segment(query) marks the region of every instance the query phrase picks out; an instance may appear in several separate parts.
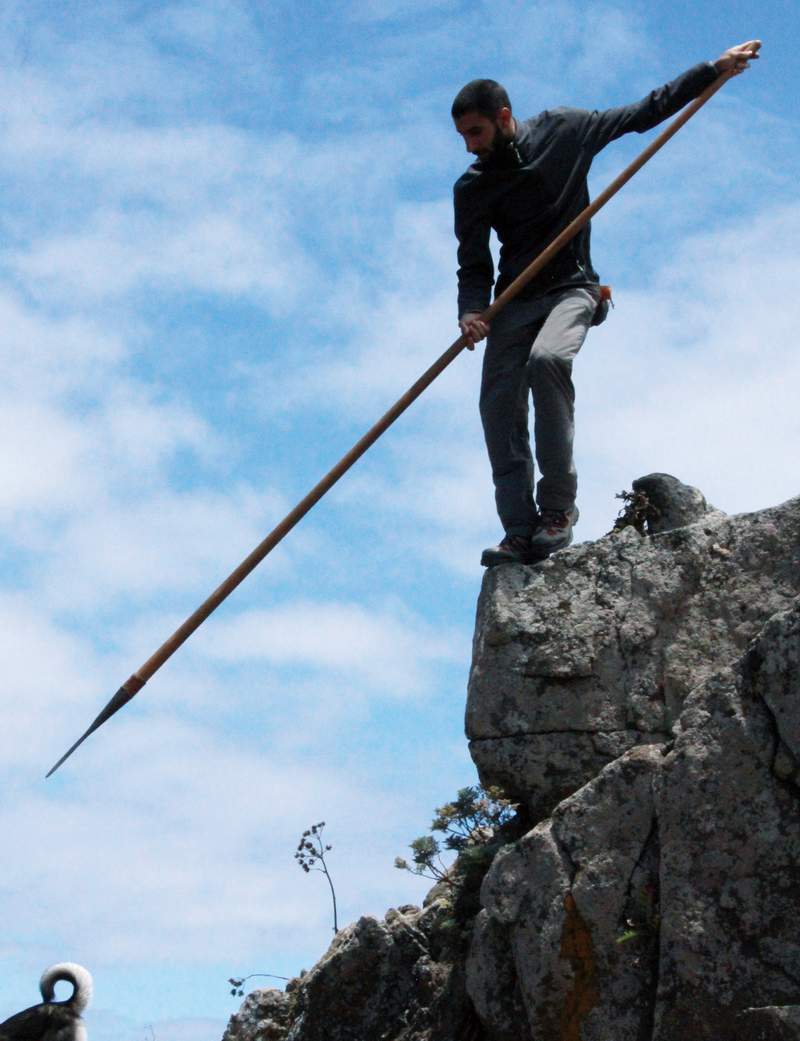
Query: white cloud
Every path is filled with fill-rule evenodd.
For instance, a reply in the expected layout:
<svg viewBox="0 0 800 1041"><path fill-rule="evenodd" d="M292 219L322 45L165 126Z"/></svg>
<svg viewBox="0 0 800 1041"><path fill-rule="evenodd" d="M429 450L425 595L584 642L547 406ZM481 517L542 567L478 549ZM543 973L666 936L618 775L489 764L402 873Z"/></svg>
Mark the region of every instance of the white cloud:
<svg viewBox="0 0 800 1041"><path fill-rule="evenodd" d="M429 15L433 12L453 10L457 5L455 0L352 0L347 5L347 11L349 18L356 22L380 22L420 14Z"/></svg>
<svg viewBox="0 0 800 1041"><path fill-rule="evenodd" d="M478 33L483 45L471 58L475 72L462 78L466 81L475 76L490 76L503 82L517 111L525 118L541 109L561 105L592 107L602 104L603 92L641 65L643 55L651 53L653 44L645 22L631 7L610 3L586 4L572 0L543 3L509 3L498 6L484 0L474 23L468 29ZM492 39L486 39L489 25Z"/></svg>
<svg viewBox="0 0 800 1041"><path fill-rule="evenodd" d="M23 594L0 597L0 645L6 673L6 692L3 711L3 727L0 733L0 758L6 770L18 768L35 771L38 777L44 775L47 755L52 744L69 724L70 713L81 706L81 696L98 678L96 663L85 641L65 631Z"/></svg>
<svg viewBox="0 0 800 1041"><path fill-rule="evenodd" d="M227 1024L226 1020L195 1017L178 1020L156 1020L152 1025L152 1037L157 1041L199 1041L204 1038L214 1038L221 1037ZM109 1034L108 1041L121 1041L120 1037ZM140 1030L136 1037L135 1041L140 1041L143 1035ZM104 1041L103 1036L98 1036L95 1041ZM148 1041L148 1036L145 1032L143 1041ZM92 1034L93 1040L96 1035Z"/></svg>
<svg viewBox="0 0 800 1041"><path fill-rule="evenodd" d="M13 454L7 450L0 460L0 508L5 516L13 518L17 511L34 508L63 506L77 497L88 497L98 489L91 476L80 471L79 461L89 450L90 444L85 434L66 416L30 403L8 404L0 419L0 437L6 446L13 446Z"/></svg>
<svg viewBox="0 0 800 1041"><path fill-rule="evenodd" d="M225 208L176 217L116 212L100 214L87 230L40 241L32 249L17 255L14 262L17 274L51 299L89 304L143 288L162 291L204 290L222 294L249 294L266 299L282 309L293 299L307 279L308 265L295 245L275 204L267 200L260 213L234 213Z"/></svg>
<svg viewBox="0 0 800 1041"><path fill-rule="evenodd" d="M382 787L366 788L371 771L357 762L331 769L307 759L300 764L269 749L247 748L166 716L146 718L130 714L94 739L56 784L39 791L24 790L0 809L0 825L11 849L31 849L43 833L59 857L11 859L4 874L4 888L9 894L36 893L26 910L26 930L32 935L48 931L52 942L60 935L72 950L90 951L95 963L127 961L162 966L193 951L200 962L239 964L264 944L265 931L273 948L279 934L293 931L292 950L313 938L330 914L326 890L301 877L291 855L304 826L325 818L330 824L326 836L333 844L332 871L338 875L343 913L351 914L359 904L370 903L390 875L396 824L404 801ZM141 944L158 922L158 945ZM114 776L113 793L101 779Z"/></svg>
<svg viewBox="0 0 800 1041"><path fill-rule="evenodd" d="M302 602L287 604L274 610L245 612L230 620L215 623L203 649L212 659L240 662L249 658L262 658L276 665L294 665L331 672L357 688L363 682L391 698L420 692L430 686L429 668L433 665L454 661L447 633L429 626L399 609L371 609L360 604Z"/></svg>
<svg viewBox="0 0 800 1041"><path fill-rule="evenodd" d="M189 47L201 52L206 57L219 60L219 55L234 51L240 61L250 57L248 51L255 48L258 23L255 10L234 0L217 0L216 4L204 6L193 2L175 2L146 11L145 24L149 32L155 35L155 42L165 42L168 46L184 48ZM262 51L258 55L262 63L266 63L264 55Z"/></svg>
<svg viewBox="0 0 800 1041"><path fill-rule="evenodd" d="M0 348L3 364L9 375L0 393L0 434L5 450L0 457L0 518L9 522L5 535L20 545L39 537L20 523L20 517L45 511L85 515L119 481L131 483L140 491L142 479L149 486L179 450L189 450L197 459L211 460L220 445L208 426L190 408L173 402L160 402L156 391L124 373L130 356L124 337L114 329L75 315L51 317L7 292L0 300L0 316L3 320Z"/></svg>
<svg viewBox="0 0 800 1041"><path fill-rule="evenodd" d="M433 413L422 431L395 433L390 452L391 466L385 464L380 474L358 472L351 477L340 494L348 509L357 509L359 503L369 503L371 525L398 546L397 552L404 558L420 557L425 568L434 565L455 576L474 581L476 564L483 546L498 540L502 533L496 516L490 471L483 447L483 437L477 413L477 388L469 388L458 401L456 414Z"/></svg>
<svg viewBox="0 0 800 1041"><path fill-rule="evenodd" d="M56 318L36 312L24 304L18 296L6 291L0 294L0 363L6 376L2 390L8 394L33 394L40 399L49 400L79 388L84 392L90 387L96 392L103 387L102 373L123 360L127 353L124 342L116 332L81 316L71 315Z"/></svg>
<svg viewBox="0 0 800 1041"><path fill-rule="evenodd" d="M40 577L51 606L79 611L122 598L157 598L166 593L187 590L210 592L266 535L269 523L283 513L284 501L271 493L259 493L244 485L217 491L205 489L183 492L160 489L133 503L124 498L106 501L96 496L89 508L73 512L61 529Z"/></svg>
<svg viewBox="0 0 800 1041"><path fill-rule="evenodd" d="M326 323L334 330L330 340L346 337L345 345L328 341L309 362L308 357L290 358L294 365L287 368L286 359L263 365L242 366L240 371L247 384L246 394L270 411L295 411L314 401L318 407L353 416L378 419L458 336L454 295L452 213L450 202L398 207L392 231L381 252L378 271L360 279L345 271L341 284L334 283L324 310L311 316L316 328ZM474 373L475 365L467 366L462 358L426 392L424 400L442 405L460 395ZM263 389L281 383L281 397L269 396Z"/></svg>
<svg viewBox="0 0 800 1041"><path fill-rule="evenodd" d="M790 345L795 335L785 303L800 272L793 243L800 225L800 209L782 206L688 241L656 277L657 288L645 293L619 293L617 311L579 358L581 441L590 448L591 461L604 469L629 469L631 478L652 470L665 470L699 486L717 505L731 512L772 504L797 493L791 468L786 466L784 450L797 439L798 423L793 394L800 368Z"/></svg>
<svg viewBox="0 0 800 1041"><path fill-rule="evenodd" d="M221 1038L227 1024L227 1018L188 1017L181 1019L161 1019L155 1016L147 1019L145 1015L123 1017L103 1007L97 1008L91 1007L84 1015L88 1036L94 1041L214 1041Z"/></svg>
<svg viewBox="0 0 800 1041"><path fill-rule="evenodd" d="M563 16L578 27L577 54L570 62L570 74L577 81L589 84L596 97L610 85L619 81L621 70L640 65L652 52L652 41L644 26L644 20L629 8L605 3L573 6L572 13L563 12Z"/></svg>

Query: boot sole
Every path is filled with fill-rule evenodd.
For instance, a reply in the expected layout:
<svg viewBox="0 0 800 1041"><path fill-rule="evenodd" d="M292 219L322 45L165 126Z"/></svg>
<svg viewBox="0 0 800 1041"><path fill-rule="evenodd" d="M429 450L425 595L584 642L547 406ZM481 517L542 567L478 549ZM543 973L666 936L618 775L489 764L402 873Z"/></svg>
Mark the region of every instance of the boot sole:
<svg viewBox="0 0 800 1041"><path fill-rule="evenodd" d="M481 557L480 564L484 567L492 567L506 563L513 563L524 564L529 563L527 556L525 558L502 554L497 554L489 550L484 550Z"/></svg>

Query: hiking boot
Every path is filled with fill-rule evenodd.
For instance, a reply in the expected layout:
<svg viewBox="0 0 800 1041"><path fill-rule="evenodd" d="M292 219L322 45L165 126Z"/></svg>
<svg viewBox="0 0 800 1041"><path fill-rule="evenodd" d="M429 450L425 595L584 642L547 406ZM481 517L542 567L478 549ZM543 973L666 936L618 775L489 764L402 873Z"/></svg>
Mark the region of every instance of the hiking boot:
<svg viewBox="0 0 800 1041"><path fill-rule="evenodd" d="M484 549L481 558L481 566L490 567L503 563L529 563L531 540L529 536L516 534L506 534L502 541L495 547Z"/></svg>
<svg viewBox="0 0 800 1041"><path fill-rule="evenodd" d="M559 511L544 509L540 511L540 522L530 541L530 555L534 560L543 559L558 550L565 548L572 542L573 534L573 526L577 523L579 515L578 507L574 506L570 511Z"/></svg>

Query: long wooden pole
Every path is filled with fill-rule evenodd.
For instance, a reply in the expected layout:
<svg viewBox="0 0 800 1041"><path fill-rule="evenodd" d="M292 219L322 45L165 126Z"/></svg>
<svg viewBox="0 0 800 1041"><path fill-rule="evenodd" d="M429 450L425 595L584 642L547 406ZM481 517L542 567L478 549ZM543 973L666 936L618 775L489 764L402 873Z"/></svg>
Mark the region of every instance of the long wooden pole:
<svg viewBox="0 0 800 1041"><path fill-rule="evenodd" d="M85 732L45 775L50 777L88 736L125 705L208 617L263 560L288 533L461 352L468 344L468 338L461 334L389 410L385 413L194 612L182 624L125 682ZM569 224L493 302L479 317L487 323L506 306L634 175L723 85L734 72L726 72L721 75L678 115L660 135L588 206Z"/></svg>

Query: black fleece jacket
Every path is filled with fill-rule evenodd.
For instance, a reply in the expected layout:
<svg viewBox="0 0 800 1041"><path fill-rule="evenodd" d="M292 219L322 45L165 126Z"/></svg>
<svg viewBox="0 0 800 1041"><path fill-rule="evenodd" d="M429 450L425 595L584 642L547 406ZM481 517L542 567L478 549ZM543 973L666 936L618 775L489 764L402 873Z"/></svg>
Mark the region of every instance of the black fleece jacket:
<svg viewBox="0 0 800 1041"><path fill-rule="evenodd" d="M700 63L638 102L600 112L565 108L550 110L517 125L515 137L500 150L470 166L454 186L455 232L458 239L458 317L470 312L482 312L489 304L494 271L489 245L490 229L494 227L501 245L496 293L500 293L589 202L587 178L592 159L609 143L628 132L649 130L699 95L718 76L712 62ZM529 299L568 285L585 285L599 282L590 257L590 228L588 224L520 294Z"/></svg>

